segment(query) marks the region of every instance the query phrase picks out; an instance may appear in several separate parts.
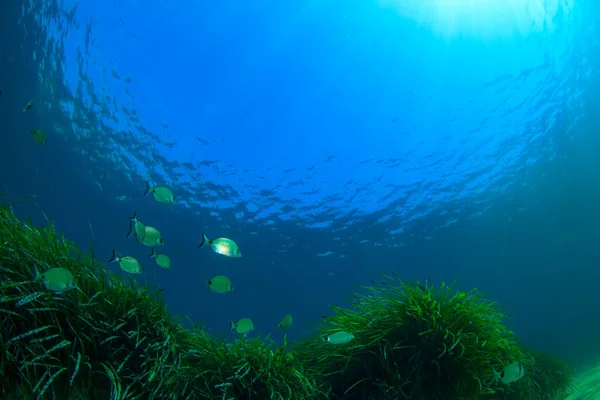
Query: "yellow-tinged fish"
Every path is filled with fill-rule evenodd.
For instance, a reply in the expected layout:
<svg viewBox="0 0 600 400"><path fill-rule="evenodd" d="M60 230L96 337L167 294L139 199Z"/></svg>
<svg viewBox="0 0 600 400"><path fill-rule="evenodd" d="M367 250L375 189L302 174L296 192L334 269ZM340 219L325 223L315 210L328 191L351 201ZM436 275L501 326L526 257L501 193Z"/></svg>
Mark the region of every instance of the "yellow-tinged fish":
<svg viewBox="0 0 600 400"><path fill-rule="evenodd" d="M115 249L113 249L112 257L109 261L110 264L116 262L120 264L121 269L131 274L139 274L143 273L143 267L141 263L134 258L129 256L121 256L117 253Z"/></svg>
<svg viewBox="0 0 600 400"><path fill-rule="evenodd" d="M45 132L39 129L34 129L30 131L30 132L35 142L40 145L44 145L47 144L47 136Z"/></svg>
<svg viewBox="0 0 600 400"><path fill-rule="evenodd" d="M35 270L35 274L34 281L41 281L47 289L57 293L62 293L74 288L76 288L76 283L74 278L70 271L61 267L51 268L40 274L36 267Z"/></svg>
<svg viewBox="0 0 600 400"><path fill-rule="evenodd" d="M164 241L159 231L155 228L148 226L144 226L144 237L141 243L147 246L152 247L159 247L164 245Z"/></svg>
<svg viewBox="0 0 600 400"><path fill-rule="evenodd" d="M133 237L135 238L137 242L143 244L145 236L145 227L143 223L141 223L137 217L136 212L134 212L133 216L129 218L130 223L130 227L128 232L126 238Z"/></svg>
<svg viewBox="0 0 600 400"><path fill-rule="evenodd" d="M252 320L248 318L241 318L236 324L232 321L230 321L230 326L229 331L235 329L237 333L241 335L245 335L255 329L255 328L254 324Z"/></svg>
<svg viewBox="0 0 600 400"><path fill-rule="evenodd" d="M354 340L355 336L350 333L342 331L333 334L324 339L326 340L325 341L332 344L344 344L348 343L353 340Z"/></svg>
<svg viewBox="0 0 600 400"><path fill-rule="evenodd" d="M174 196L171 190L164 186L159 186L151 187L146 180L146 190L144 196L149 195L147 194L152 194L155 200L160 203L166 204L170 204L174 203Z"/></svg>
<svg viewBox="0 0 600 400"><path fill-rule="evenodd" d="M206 281L206 286L208 286L211 291L218 293L228 293L234 291L233 286L231 281L227 276L218 275L220 276L215 276Z"/></svg>
<svg viewBox="0 0 600 400"><path fill-rule="evenodd" d="M212 240L207 237L204 232L202 234L203 238L201 243L197 246L200 248L207 244L211 246L212 250L217 253L228 257L235 258L240 258L242 255L240 250L236 243L232 240L227 238L217 238Z"/></svg>
<svg viewBox="0 0 600 400"><path fill-rule="evenodd" d="M32 101L31 99L25 106L22 111L25 112L29 110L33 107L34 103L33 99Z"/></svg>
<svg viewBox="0 0 600 400"><path fill-rule="evenodd" d="M157 264L161 267L166 269L170 269L171 267L171 263L169 257L163 254L156 254L153 248L148 258L154 258Z"/></svg>
<svg viewBox="0 0 600 400"><path fill-rule="evenodd" d="M293 322L292 316L289 314L284 316L278 325L278 329L283 331L291 326Z"/></svg>

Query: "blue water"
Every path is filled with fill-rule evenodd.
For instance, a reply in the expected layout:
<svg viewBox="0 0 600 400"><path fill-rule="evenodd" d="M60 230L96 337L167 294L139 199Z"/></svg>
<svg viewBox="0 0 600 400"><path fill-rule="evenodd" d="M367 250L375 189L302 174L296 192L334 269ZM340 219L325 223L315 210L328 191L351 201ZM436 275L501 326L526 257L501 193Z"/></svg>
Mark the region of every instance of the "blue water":
<svg viewBox="0 0 600 400"><path fill-rule="evenodd" d="M408 1L248 2L64 1L11 3L0 17L0 120L0 183L13 199L35 193L36 199L16 206L17 214L43 224L42 211L52 216L60 230L86 250L92 240L97 255L108 262L113 248L144 261L147 271L138 279L161 287L171 312L205 324L213 333L226 335L230 320L252 317L260 334L282 338L275 328L283 314L292 313L295 325L290 339L302 338L312 322L329 313L328 305L346 305L347 296L391 269L404 279L430 278L434 283L457 281L463 289L478 287L515 317L509 322L524 344L561 356L577 366L600 354L596 344L600 323L598 287L599 277L600 171L598 5L590 1L450 1L412 2ZM172 258L173 270L161 270L147 255L150 250L125 237L132 212L163 233L166 245L159 250ZM202 234L233 238L243 251L242 259L228 259L198 246ZM177 204L162 205L143 195L146 180L173 188ZM204 287L205 280L220 273L231 277L235 292L220 297ZM48 132L48 145L38 147L27 133L33 126ZM20 111L31 98L37 103L30 112Z"/></svg>

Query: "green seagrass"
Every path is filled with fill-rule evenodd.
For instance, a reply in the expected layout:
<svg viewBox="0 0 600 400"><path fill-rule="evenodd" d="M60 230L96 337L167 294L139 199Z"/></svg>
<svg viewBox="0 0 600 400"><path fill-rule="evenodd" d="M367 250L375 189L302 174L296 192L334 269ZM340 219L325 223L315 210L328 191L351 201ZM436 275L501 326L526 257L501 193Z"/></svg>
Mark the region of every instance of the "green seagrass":
<svg viewBox="0 0 600 400"><path fill-rule="evenodd" d="M55 230L51 222L45 227L34 227L18 220L9 208L0 205L0 398L7 399L159 399L327 399L312 377L302 374L302 367L284 347L276 347L270 340L240 340L230 345L210 335L200 327L188 330L170 315L159 293L127 277L123 279L110 272L93 254L85 255ZM47 290L41 282L34 281L35 269L42 272L52 267L68 268L75 278L78 287L59 295Z"/></svg>
<svg viewBox="0 0 600 400"><path fill-rule="evenodd" d="M110 272L95 256L92 247L88 256L56 231L50 220L45 228L19 222L10 207L0 206L0 399L126 399L315 400L338 399L557 399L570 390L571 375L564 363L544 355L522 350L514 334L503 324L506 315L477 291L463 292L445 284L437 288L426 282L406 283L394 276L381 283L365 288L366 294L353 295L351 309L333 307L334 315L323 319L309 338L288 346L286 342L279 346L268 337L242 338L232 343L211 335L199 325L189 330L170 315L159 292L136 282L128 276L122 278ZM59 294L48 291L40 281L34 281L35 269L42 273L51 267L64 267L73 274L78 287ZM492 368L498 370L512 361L519 361L527 371L525 377L510 385L492 382ZM341 346L328 343L322 339L338 331L353 333L355 339Z"/></svg>
<svg viewBox="0 0 600 400"><path fill-rule="evenodd" d="M517 382L507 385L492 381L494 367L497 371L517 360L528 371L534 371L535 357L521 349L514 333L504 325L506 314L476 290L465 292L456 290L454 284L435 287L428 282L404 282L395 275L364 289L366 293L354 295L350 300L351 309L333 307L334 315L324 318L317 327L317 334L295 346L298 356L314 375L322 374L331 386L332 398L349 400L362 399L455 399L509 398L508 392L520 398L546 399L549 388L561 393L569 385L570 375L562 373L565 364L559 364L562 368L559 377L547 368L543 374L527 374ZM354 334L355 340L345 345L337 346L326 343L321 339L337 331L344 331Z"/></svg>

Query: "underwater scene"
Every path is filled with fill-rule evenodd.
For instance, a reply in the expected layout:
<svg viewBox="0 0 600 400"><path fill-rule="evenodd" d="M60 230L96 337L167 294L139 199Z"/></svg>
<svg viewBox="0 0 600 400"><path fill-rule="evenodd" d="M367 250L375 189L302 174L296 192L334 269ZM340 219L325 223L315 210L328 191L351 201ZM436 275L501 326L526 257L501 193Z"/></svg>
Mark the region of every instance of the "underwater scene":
<svg viewBox="0 0 600 400"><path fill-rule="evenodd" d="M600 400L600 3L592 0L544 0L192 1L4 0L0 18L0 399L139 400L149 399L272 400Z"/></svg>

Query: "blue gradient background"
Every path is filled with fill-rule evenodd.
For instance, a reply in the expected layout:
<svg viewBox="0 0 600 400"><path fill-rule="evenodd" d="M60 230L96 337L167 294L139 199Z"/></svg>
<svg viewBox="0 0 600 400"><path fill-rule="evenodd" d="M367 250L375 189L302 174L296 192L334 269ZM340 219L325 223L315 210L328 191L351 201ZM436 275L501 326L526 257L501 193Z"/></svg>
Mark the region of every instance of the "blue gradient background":
<svg viewBox="0 0 600 400"><path fill-rule="evenodd" d="M596 340L600 325L598 286L600 181L598 5L591 1L511 1L502 12L458 8L419 7L416 2L286 2L264 1L233 4L114 1L8 3L1 17L0 95L0 181L12 198L36 193L36 200L15 206L17 214L43 224L42 210L84 249L92 239L98 256L108 259L112 248L145 261L147 271L140 279L162 287L171 312L205 324L216 334L227 334L228 320L251 316L261 334L274 333L282 315L292 313L296 325L290 338L299 339L310 323L329 313L328 305L344 305L349 294L392 269L403 279L429 278L435 283L457 280L461 288L480 288L515 316L509 323L524 343L561 356L578 366L599 355ZM143 222L161 229L174 269L162 270L146 257L150 250L126 238L127 218L135 211ZM202 233L235 239L244 254L242 259L227 259L197 246ZM178 202L167 207L142 196L146 180L173 188ZM237 290L219 297L204 287L205 279L218 274L229 275ZM35 127L48 131L48 146L36 146L27 132ZM32 98L37 104L28 114L20 110Z"/></svg>

